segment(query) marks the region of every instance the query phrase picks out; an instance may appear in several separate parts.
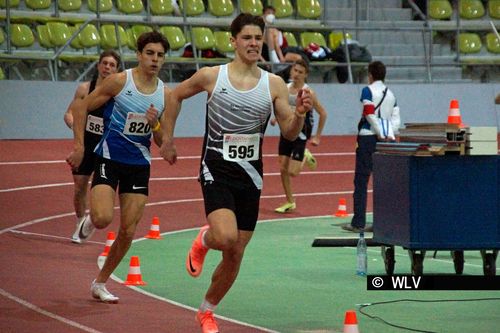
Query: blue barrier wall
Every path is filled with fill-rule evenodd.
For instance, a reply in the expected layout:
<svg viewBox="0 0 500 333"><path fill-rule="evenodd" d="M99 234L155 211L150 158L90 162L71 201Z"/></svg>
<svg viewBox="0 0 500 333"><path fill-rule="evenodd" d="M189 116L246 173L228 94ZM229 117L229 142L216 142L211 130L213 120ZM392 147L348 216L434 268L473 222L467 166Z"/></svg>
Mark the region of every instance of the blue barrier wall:
<svg viewBox="0 0 500 333"><path fill-rule="evenodd" d="M63 122L63 116L69 103L72 99L78 83L72 82L27 81L6 80L0 82L0 139L51 139L72 138L72 133ZM402 122L446 122L450 99L458 99L463 122L470 126L496 126L500 128L500 106L494 104L494 98L500 91L500 84L400 84L390 86L397 98L401 110ZM330 84L310 84L329 114L323 135L354 135L361 112L359 98L361 90L365 85ZM178 121L175 136L192 137L203 136L204 124L206 94L200 94L184 101ZM278 127L268 126L267 135L279 135Z"/></svg>

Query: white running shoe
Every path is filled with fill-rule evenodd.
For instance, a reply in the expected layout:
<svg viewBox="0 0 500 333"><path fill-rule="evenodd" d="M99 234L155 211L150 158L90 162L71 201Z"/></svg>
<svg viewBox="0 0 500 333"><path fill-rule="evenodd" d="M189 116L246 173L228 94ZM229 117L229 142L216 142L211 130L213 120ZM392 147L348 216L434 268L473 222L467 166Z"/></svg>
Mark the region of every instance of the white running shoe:
<svg viewBox="0 0 500 333"><path fill-rule="evenodd" d="M88 240L93 234L96 228L95 227L92 223L89 215L86 215L85 217L81 219L76 228L75 232L72 237L72 242L77 243L82 243Z"/></svg>
<svg viewBox="0 0 500 333"><path fill-rule="evenodd" d="M108 291L105 286L105 283L96 283L94 279L91 285L91 289L92 297L101 301L101 302L114 304L118 303L119 298L115 296Z"/></svg>

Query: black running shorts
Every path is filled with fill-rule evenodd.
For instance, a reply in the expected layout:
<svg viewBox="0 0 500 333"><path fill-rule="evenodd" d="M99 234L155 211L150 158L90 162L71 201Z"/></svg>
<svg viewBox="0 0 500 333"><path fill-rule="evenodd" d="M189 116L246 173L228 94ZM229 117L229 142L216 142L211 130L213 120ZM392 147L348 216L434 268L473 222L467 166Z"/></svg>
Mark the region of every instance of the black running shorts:
<svg viewBox="0 0 500 333"><path fill-rule="evenodd" d="M150 175L150 165L133 165L120 163L98 156L96 160L93 179L92 183L92 187L101 184L109 185L115 190L119 185L119 193L134 193L148 195L148 187Z"/></svg>

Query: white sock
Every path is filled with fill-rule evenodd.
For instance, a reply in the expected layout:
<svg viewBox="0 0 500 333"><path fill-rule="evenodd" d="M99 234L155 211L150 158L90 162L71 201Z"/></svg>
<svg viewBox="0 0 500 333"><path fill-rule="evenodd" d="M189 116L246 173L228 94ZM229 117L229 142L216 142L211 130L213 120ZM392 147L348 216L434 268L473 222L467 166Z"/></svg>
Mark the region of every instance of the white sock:
<svg viewBox="0 0 500 333"><path fill-rule="evenodd" d="M212 304L205 299L200 306L199 310L203 313L207 311L209 311L214 312L217 306Z"/></svg>
<svg viewBox="0 0 500 333"><path fill-rule="evenodd" d="M205 248L209 248L208 247L205 240L205 236L208 230L208 229L204 231L201 238L202 242L202 244Z"/></svg>

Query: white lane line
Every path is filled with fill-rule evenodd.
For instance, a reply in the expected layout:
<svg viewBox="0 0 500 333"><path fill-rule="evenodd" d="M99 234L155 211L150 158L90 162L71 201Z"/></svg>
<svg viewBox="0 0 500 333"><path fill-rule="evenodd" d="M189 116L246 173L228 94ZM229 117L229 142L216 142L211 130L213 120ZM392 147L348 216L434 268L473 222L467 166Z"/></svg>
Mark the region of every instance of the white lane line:
<svg viewBox="0 0 500 333"><path fill-rule="evenodd" d="M31 303L12 294L1 288L0 289L0 295L1 295L30 309L34 311L43 315L61 322L65 324L89 333L102 333L102 332L81 324L64 317L62 317L54 313L45 310Z"/></svg>

